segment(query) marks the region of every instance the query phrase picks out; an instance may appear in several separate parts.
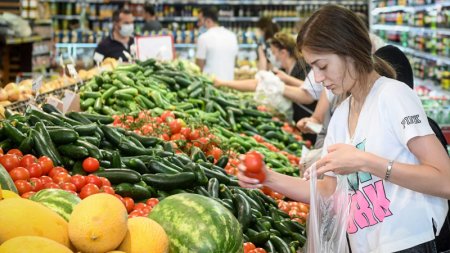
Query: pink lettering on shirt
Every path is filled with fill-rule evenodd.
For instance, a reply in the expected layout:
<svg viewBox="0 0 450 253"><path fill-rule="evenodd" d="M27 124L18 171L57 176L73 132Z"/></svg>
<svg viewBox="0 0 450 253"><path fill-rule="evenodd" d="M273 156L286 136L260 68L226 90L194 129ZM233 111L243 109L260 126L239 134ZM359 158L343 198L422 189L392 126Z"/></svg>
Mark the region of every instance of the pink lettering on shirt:
<svg viewBox="0 0 450 253"><path fill-rule="evenodd" d="M362 188L365 194L369 199L372 204L372 207L375 215L377 219L381 222L383 222L384 218L392 215L392 213L389 208L390 204L390 200L388 200L386 196L383 181L381 180Z"/></svg>
<svg viewBox="0 0 450 253"><path fill-rule="evenodd" d="M390 200L386 196L384 187L382 179L381 180L367 186L363 187L363 191L357 190L355 193L351 195L350 217L348 224L347 233L352 234L356 233L359 229L363 229L377 224L384 221L384 218L393 215L389 208L390 204Z"/></svg>

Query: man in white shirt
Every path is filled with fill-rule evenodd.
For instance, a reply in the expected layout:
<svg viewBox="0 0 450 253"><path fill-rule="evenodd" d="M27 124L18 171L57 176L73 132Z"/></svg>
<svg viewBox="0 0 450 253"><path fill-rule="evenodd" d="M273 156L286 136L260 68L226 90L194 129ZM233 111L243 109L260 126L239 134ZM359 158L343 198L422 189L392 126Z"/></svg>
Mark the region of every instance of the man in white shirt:
<svg viewBox="0 0 450 253"><path fill-rule="evenodd" d="M196 60L196 64L201 68L204 73L212 75L222 80L234 80L234 70L236 58L238 51L238 44L236 36L234 33L223 27L218 25L218 13L216 9L212 7L205 7L199 12L198 19L198 26L201 28L207 28L206 32L200 35L197 45Z"/></svg>

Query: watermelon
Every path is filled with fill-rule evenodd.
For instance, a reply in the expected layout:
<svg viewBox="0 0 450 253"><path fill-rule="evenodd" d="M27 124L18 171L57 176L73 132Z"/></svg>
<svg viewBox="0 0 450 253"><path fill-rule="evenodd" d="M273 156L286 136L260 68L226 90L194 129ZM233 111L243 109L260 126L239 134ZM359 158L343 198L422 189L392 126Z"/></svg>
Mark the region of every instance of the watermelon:
<svg viewBox="0 0 450 253"><path fill-rule="evenodd" d="M14 192L18 194L18 191L14 183L7 170L0 164L0 185L2 189L9 190Z"/></svg>
<svg viewBox="0 0 450 253"><path fill-rule="evenodd" d="M243 237L241 227L234 215L218 202L213 199L201 195L186 193L182 193L167 197L154 207L148 217L154 220L162 226L168 235L169 239L170 253L186 253L190 252L203 253L219 252L228 253L239 253L243 252Z"/></svg>
<svg viewBox="0 0 450 253"><path fill-rule="evenodd" d="M58 189L43 189L30 197L30 199L36 202L40 203L45 206L57 213L67 221L68 221L73 209L81 200L79 197L72 193L64 190Z"/></svg>

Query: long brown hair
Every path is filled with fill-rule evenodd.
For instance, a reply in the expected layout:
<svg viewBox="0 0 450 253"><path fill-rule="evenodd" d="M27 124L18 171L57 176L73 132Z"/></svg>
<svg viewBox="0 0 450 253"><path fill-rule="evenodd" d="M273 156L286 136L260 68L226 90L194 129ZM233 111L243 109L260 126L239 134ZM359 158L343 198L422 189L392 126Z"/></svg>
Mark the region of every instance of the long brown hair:
<svg viewBox="0 0 450 253"><path fill-rule="evenodd" d="M301 59L299 52L296 46L296 42L293 36L284 32L278 32L270 39L268 41L269 44L279 49L280 50L284 49L288 52L290 56L297 60Z"/></svg>
<svg viewBox="0 0 450 253"><path fill-rule="evenodd" d="M361 19L353 12L345 8L338 5L325 5L313 14L302 27L297 38L297 47L300 52L306 48L316 53L327 53L336 54L342 57L349 57L354 60L354 65L357 75L356 80L363 85L367 85L367 87L360 87L364 90L368 90L367 74L374 70L383 75L392 78L396 77L394 69L386 62L380 58L372 55L371 50L372 46L368 31Z"/></svg>

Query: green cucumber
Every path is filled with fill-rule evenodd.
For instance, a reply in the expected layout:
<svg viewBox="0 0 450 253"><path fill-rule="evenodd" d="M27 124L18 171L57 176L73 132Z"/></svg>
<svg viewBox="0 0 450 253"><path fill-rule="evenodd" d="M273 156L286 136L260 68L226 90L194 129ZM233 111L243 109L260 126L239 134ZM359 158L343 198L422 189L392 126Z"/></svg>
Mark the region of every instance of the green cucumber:
<svg viewBox="0 0 450 253"><path fill-rule="evenodd" d="M102 124L110 124L114 122L114 120L111 116L107 116L103 115L93 114L82 112L83 113L78 113L80 114L92 122L99 122Z"/></svg>
<svg viewBox="0 0 450 253"><path fill-rule="evenodd" d="M89 124L74 126L73 129L81 136L91 136L95 133L97 128L97 124L93 123Z"/></svg>
<svg viewBox="0 0 450 253"><path fill-rule="evenodd" d="M8 121L3 121L3 126L2 130L15 144L20 145L22 141L26 138L25 134L20 131L16 128L11 125Z"/></svg>
<svg viewBox="0 0 450 253"><path fill-rule="evenodd" d="M138 172L138 173L143 174L150 173L149 169L147 167L143 161L137 158L132 158L126 163L125 164L131 169Z"/></svg>
<svg viewBox="0 0 450 253"><path fill-rule="evenodd" d="M208 192L211 197L215 198L219 198L219 182L217 178L211 178L210 180L209 178L208 188Z"/></svg>
<svg viewBox="0 0 450 253"><path fill-rule="evenodd" d="M164 190L185 189L193 185L196 179L195 173L190 172L183 172L176 174L165 174L161 173L153 174L146 174L142 175L142 180L149 185L154 187L158 189Z"/></svg>
<svg viewBox="0 0 450 253"><path fill-rule="evenodd" d="M68 144L73 142L77 140L79 137L78 133L71 129L67 128L63 128L59 129L48 129L48 132L52 141L56 144L60 145L63 144Z"/></svg>
<svg viewBox="0 0 450 253"><path fill-rule="evenodd" d="M84 141L80 139L79 139L74 143L77 145L84 147L88 150L90 156L99 160L101 160L103 157L101 153L99 148L96 146L86 141Z"/></svg>
<svg viewBox="0 0 450 253"><path fill-rule="evenodd" d="M89 154L88 150L84 147L78 145L72 144L64 144L66 145L61 145L57 148L60 153L64 156L69 157L69 158L78 160L83 159L89 156Z"/></svg>
<svg viewBox="0 0 450 253"><path fill-rule="evenodd" d="M114 187L115 192L121 196L125 197L129 197L136 201L142 200L150 198L152 194L151 193L147 188L138 184L122 183Z"/></svg>
<svg viewBox="0 0 450 253"><path fill-rule="evenodd" d="M241 225L243 231L245 232L250 225L253 219L250 205L246 199L240 194L235 194L234 197L236 201L236 203L235 207L237 210L237 216L238 220Z"/></svg>
<svg viewBox="0 0 450 253"><path fill-rule="evenodd" d="M122 183L130 183L134 184L139 182L140 180L141 182L141 177L140 173L130 169L120 168L109 168L104 171L100 172L95 172L96 175L100 177L104 177L106 178L114 185Z"/></svg>
<svg viewBox="0 0 450 253"><path fill-rule="evenodd" d="M282 253L291 253L289 245L287 244L286 243L284 240L277 236L272 234L271 236L270 234L270 242L272 242L277 252Z"/></svg>
<svg viewBox="0 0 450 253"><path fill-rule="evenodd" d="M155 160L153 160L149 162L147 167L150 172L155 173L159 173L174 174L178 174L180 171L160 162Z"/></svg>

